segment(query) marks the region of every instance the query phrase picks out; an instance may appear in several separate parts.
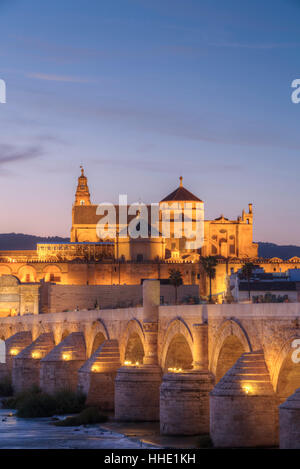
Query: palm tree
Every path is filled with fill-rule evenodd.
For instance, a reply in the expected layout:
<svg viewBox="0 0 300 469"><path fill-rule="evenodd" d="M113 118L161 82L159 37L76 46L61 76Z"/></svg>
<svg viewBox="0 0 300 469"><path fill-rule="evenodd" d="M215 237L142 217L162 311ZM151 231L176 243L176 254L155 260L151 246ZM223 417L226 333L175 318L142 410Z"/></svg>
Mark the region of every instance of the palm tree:
<svg viewBox="0 0 300 469"><path fill-rule="evenodd" d="M200 261L205 272L209 278L209 301L211 304L212 300L212 279L214 279L216 275L216 270L217 260L216 256L205 256L207 257L202 257L201 256Z"/></svg>
<svg viewBox="0 0 300 469"><path fill-rule="evenodd" d="M183 282L182 275L181 271L174 269L169 269L169 276L170 284L172 284L175 288L175 304L177 304L177 290L180 285L182 285Z"/></svg>
<svg viewBox="0 0 300 469"><path fill-rule="evenodd" d="M248 286L248 294L249 302L251 299L251 293L250 280L252 276L253 272L254 269L258 267L257 266L251 262L246 262L243 266L241 270L241 276L247 280Z"/></svg>

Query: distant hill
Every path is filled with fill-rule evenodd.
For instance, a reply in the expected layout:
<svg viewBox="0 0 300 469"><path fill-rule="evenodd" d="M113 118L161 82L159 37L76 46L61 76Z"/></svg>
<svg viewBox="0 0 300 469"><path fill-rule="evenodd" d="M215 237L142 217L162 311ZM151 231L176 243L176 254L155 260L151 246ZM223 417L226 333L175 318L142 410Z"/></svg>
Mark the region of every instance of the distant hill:
<svg viewBox="0 0 300 469"><path fill-rule="evenodd" d="M37 243L42 243L57 242L57 243L69 241L69 238L57 237L42 237L31 235L24 234L20 233L8 233L6 234L0 234L0 250L35 250Z"/></svg>
<svg viewBox="0 0 300 469"><path fill-rule="evenodd" d="M63 242L68 242L69 238L54 236L56 237L43 237L18 233L8 233L6 234L0 234L0 250L35 250L37 243L45 243L54 242L58 243ZM260 257L268 258L277 257L284 259L288 259L294 256L300 256L300 246L288 245L278 245L273 243L263 242L258 242L259 246L258 253Z"/></svg>
<svg viewBox="0 0 300 469"><path fill-rule="evenodd" d="M258 251L259 257L269 258L276 257L283 259L289 259L295 256L300 257L300 246L290 245L278 245L273 243L263 242L258 242L259 246Z"/></svg>

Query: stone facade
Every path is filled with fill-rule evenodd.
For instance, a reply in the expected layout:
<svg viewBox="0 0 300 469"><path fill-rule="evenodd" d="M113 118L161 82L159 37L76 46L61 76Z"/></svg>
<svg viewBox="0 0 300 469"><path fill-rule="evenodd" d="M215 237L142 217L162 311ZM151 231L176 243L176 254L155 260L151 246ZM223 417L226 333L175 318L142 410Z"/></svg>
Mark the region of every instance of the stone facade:
<svg viewBox="0 0 300 469"><path fill-rule="evenodd" d="M134 217L128 213L128 207L118 206L114 207L116 215L116 236L112 240L116 244L115 257L118 259L122 257L127 260L136 260L138 254L145 260L163 259L171 255L172 251L177 251L182 254L190 252L187 248L187 240L183 234L180 238L175 235L181 222L177 216L185 206L190 219L195 220L196 214L203 213L204 207L203 201L183 187L183 181L180 177L180 186L159 202L159 212L157 232L164 235L152 240L154 246L149 247L149 242L140 243L128 238L124 240L118 236L125 228L120 216L120 212L125 209L128 224ZM204 242L201 253L203 255L220 255L226 257L257 257L258 246L253 241L253 211L251 203L247 214L243 209L242 215L235 220L229 220L222 215L214 220L205 220L203 232ZM71 242L96 242L100 240L97 234L97 224L104 215L96 213L98 205L91 204L87 178L82 174L78 180L78 184L72 212ZM147 206L147 223L151 226L151 206ZM163 226L163 220L170 220L170 226L167 234ZM196 219L200 219L199 214Z"/></svg>
<svg viewBox="0 0 300 469"><path fill-rule="evenodd" d="M39 285L27 283L21 284L20 280L16 277L11 275L4 275L0 275L0 317L21 315L28 314L38 314L39 310Z"/></svg>

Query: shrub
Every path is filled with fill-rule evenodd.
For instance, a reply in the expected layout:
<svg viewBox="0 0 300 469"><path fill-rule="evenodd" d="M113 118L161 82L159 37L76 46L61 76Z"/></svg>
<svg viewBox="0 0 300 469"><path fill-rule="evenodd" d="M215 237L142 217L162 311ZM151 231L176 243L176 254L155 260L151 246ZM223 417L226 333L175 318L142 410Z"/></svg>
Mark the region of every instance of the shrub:
<svg viewBox="0 0 300 469"><path fill-rule="evenodd" d="M0 382L0 397L3 397L12 396L13 392L13 390L10 378L6 377L8 378L3 378Z"/></svg>
<svg viewBox="0 0 300 469"><path fill-rule="evenodd" d="M84 407L86 396L80 392L76 392L66 389L56 392L53 396L56 402L56 407L55 414L62 415L60 414L76 413L80 412Z"/></svg>
<svg viewBox="0 0 300 469"><path fill-rule="evenodd" d="M3 407L17 409L17 416L24 418L49 417L56 414L60 415L61 414L75 413L79 412L84 408L85 398L84 394L67 390L59 391L52 395L42 392L37 386L30 388L30 390L19 393L14 397L3 400Z"/></svg>
<svg viewBox="0 0 300 469"><path fill-rule="evenodd" d="M23 400L17 412L17 417L27 418L31 418L48 417L52 416L55 412L56 406L56 402L53 396L51 396L45 393L41 393L37 395L32 395Z"/></svg>
<svg viewBox="0 0 300 469"><path fill-rule="evenodd" d="M98 408L94 407L88 407L80 412L80 414L76 416L68 417L63 420L55 422L54 425L59 426L76 426L106 422L108 417L100 413Z"/></svg>
<svg viewBox="0 0 300 469"><path fill-rule="evenodd" d="M38 386L32 386L31 388L25 391L18 393L14 396L9 398L2 401L2 404L4 408L14 409L18 409L26 399L32 396L36 396L36 395L41 393L41 391Z"/></svg>

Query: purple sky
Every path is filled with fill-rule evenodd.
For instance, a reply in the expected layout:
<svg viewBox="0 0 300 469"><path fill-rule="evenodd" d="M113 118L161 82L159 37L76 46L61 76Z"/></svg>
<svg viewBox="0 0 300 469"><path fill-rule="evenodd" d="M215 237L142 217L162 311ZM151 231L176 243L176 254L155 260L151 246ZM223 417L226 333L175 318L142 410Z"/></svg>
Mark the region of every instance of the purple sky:
<svg viewBox="0 0 300 469"><path fill-rule="evenodd" d="M300 106L291 102L291 81L300 77L300 2L289 0L226 0L113 0L71 0L44 2L37 0L0 0L0 76L7 84L7 104L0 104L0 181L1 233L16 231L40 235L70 235L71 211L80 163L85 166L93 202L117 202L119 193L127 193L129 201L156 202L176 188L180 174L184 177L184 185L205 202L206 218L214 218L222 214L234 220L251 201L254 206L254 240L300 244L299 190Z"/></svg>

